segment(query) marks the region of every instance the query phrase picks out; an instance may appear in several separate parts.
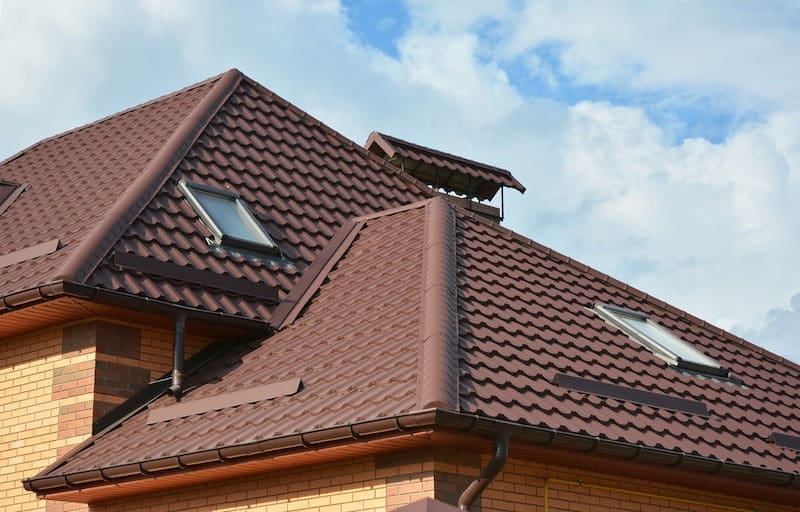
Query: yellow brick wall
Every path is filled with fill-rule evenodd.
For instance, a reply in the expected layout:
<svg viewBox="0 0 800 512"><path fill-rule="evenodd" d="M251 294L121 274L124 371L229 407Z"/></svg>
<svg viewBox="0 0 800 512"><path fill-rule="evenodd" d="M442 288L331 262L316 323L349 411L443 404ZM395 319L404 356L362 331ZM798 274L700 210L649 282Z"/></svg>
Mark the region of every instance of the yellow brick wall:
<svg viewBox="0 0 800 512"><path fill-rule="evenodd" d="M53 462L61 455L90 435L94 408L97 400L123 402L119 397L102 396L95 393L94 371L98 360L102 360L138 366L149 370L151 378L159 377L171 367L172 337L170 332L135 326L141 330L141 357L137 359L116 357L98 353L92 345L64 351L63 338L64 328L55 328L12 338L0 339L0 510L7 512L38 510L53 512L64 510L87 510L83 505L48 503L23 489L21 482L23 478L33 476ZM191 355L209 342L205 339L189 336L187 340L187 354Z"/></svg>
<svg viewBox="0 0 800 512"><path fill-rule="evenodd" d="M503 471L482 495L480 512L545 511L545 484L550 512L608 512L615 511L648 512L685 511L692 512L720 512L740 510L748 510L762 512L797 512L800 507L780 506L738 498L720 494L700 491L656 482L619 477L520 460L511 459ZM484 455L482 463L488 462L489 457Z"/></svg>
<svg viewBox="0 0 800 512"><path fill-rule="evenodd" d="M70 366L91 365L94 356L90 353L61 353L61 329L52 329L33 334L0 341L0 454L0 510L8 511L45 510L44 503L37 500L34 495L25 491L20 482L23 477L31 476L54 461L59 450L84 440L86 433L59 437L59 412L62 407L79 406L92 400L91 389L84 392L82 379L78 378L74 383L64 383L58 387L69 392L69 396L53 399L54 388L53 379L54 370Z"/></svg>

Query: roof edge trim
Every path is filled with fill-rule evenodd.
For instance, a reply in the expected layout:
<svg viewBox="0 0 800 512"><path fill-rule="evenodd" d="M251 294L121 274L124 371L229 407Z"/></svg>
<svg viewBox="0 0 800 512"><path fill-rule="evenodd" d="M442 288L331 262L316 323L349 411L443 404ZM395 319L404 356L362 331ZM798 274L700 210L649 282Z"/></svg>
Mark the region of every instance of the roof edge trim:
<svg viewBox="0 0 800 512"><path fill-rule="evenodd" d="M140 213L166 181L213 117L227 100L241 81L243 75L235 68L223 74L180 124L146 166L142 173L127 189L104 218L95 226L59 270L55 278L67 281L84 282L123 233L128 226Z"/></svg>
<svg viewBox="0 0 800 512"><path fill-rule="evenodd" d="M456 366L458 342L458 330L455 231L455 214L447 201L440 196L430 201L426 209L423 255L422 312L418 358L417 407L421 409L436 408L458 410L458 379Z"/></svg>
<svg viewBox="0 0 800 512"><path fill-rule="evenodd" d="M677 467L703 474L731 476L774 488L800 489L800 475L651 447L551 429L434 408L266 439L167 456L157 459L139 461L78 472L55 475L40 474L22 481L24 488L41 496L73 492L80 493L82 489L113 486L121 482L166 476L188 470L198 470L220 464L233 464L260 458L297 453L343 443L366 441L379 437L402 435L433 428L441 428L466 434L495 436L499 433L508 433L513 441L541 447L550 447L585 453L595 452L614 458L653 464L665 467ZM65 496L59 496L62 501L71 501Z"/></svg>
<svg viewBox="0 0 800 512"><path fill-rule="evenodd" d="M184 312L190 318L215 324L222 324L241 327L255 332L266 333L269 329L268 323L264 321L235 316L227 313L210 311L172 303L119 291L100 288L65 280L59 280L5 295L0 297L0 315L64 296L68 296L83 300L140 311L171 316L177 312Z"/></svg>

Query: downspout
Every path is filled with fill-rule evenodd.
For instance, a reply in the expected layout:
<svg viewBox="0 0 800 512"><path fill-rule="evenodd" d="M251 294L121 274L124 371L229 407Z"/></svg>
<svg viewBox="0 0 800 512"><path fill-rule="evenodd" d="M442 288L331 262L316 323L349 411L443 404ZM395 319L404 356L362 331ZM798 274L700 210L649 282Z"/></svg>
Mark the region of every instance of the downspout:
<svg viewBox="0 0 800 512"><path fill-rule="evenodd" d="M178 313L174 318L174 333L173 358L172 385L168 388L167 392L170 396L174 396L178 400L180 399L182 392L184 372L185 330L186 317L185 313Z"/></svg>
<svg viewBox="0 0 800 512"><path fill-rule="evenodd" d="M470 507L474 502L491 483L494 479L502 470L506 464L508 459L508 445L510 434L507 430L500 433L495 443L495 452L493 457L482 470L477 478L470 483L460 496L458 502L459 509L463 511L468 511Z"/></svg>

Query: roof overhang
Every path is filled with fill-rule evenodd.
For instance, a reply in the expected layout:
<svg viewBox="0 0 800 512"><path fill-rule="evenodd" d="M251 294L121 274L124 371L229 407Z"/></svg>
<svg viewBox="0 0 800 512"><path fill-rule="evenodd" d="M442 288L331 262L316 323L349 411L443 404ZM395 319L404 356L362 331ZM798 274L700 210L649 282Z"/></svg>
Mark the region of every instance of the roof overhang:
<svg viewBox="0 0 800 512"><path fill-rule="evenodd" d="M101 317L120 318L133 322L171 329L171 318L178 313L183 313L191 320L190 329L201 328L203 333L239 337L265 334L270 330L267 322L180 305L123 292L90 286L70 281L59 280L28 289L0 296L0 338L22 334L37 329L51 327L91 317Z"/></svg>
<svg viewBox="0 0 800 512"><path fill-rule="evenodd" d="M735 488L737 496L765 499L778 503L796 503L800 495L800 475L739 464L667 450L509 422L437 409L422 411L299 433L253 442L70 473L38 476L23 481L25 488L47 499L86 503L222 479L242 477L258 473L426 446L438 446L490 450L492 440L500 433L511 433L511 456L553 464L664 482L688 487L728 493ZM44 471L53 473L56 467Z"/></svg>

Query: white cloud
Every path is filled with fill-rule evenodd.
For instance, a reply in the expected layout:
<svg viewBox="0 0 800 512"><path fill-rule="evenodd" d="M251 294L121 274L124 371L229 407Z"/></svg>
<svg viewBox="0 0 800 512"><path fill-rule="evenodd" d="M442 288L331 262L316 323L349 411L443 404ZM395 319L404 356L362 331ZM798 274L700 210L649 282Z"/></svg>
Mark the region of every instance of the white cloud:
<svg viewBox="0 0 800 512"><path fill-rule="evenodd" d="M786 2L776 1L752 2L643 2L627 1L570 2L552 1L531 2L508 22L512 25L504 50L508 56L523 54L547 44L559 44L562 51L560 65L567 74L582 83L637 89L679 89L684 93L707 95L726 93L741 97L743 102L796 103L800 100L800 66L793 48L800 46L800 11Z"/></svg>
<svg viewBox="0 0 800 512"><path fill-rule="evenodd" d="M800 122L800 113L782 113L760 123L747 126L723 143L715 145L700 139L689 139L677 146L670 146L660 129L644 116L640 109L588 102L573 106L561 148L563 166L551 174L547 193L531 199L528 218L547 214L547 225L532 222L523 228L526 232L544 231L551 243L577 257L726 328L758 325L767 311L800 290L800 273L786 273L800 257L800 207L795 198L800 196L798 182L792 179L800 167L795 145L781 143L785 127Z"/></svg>

